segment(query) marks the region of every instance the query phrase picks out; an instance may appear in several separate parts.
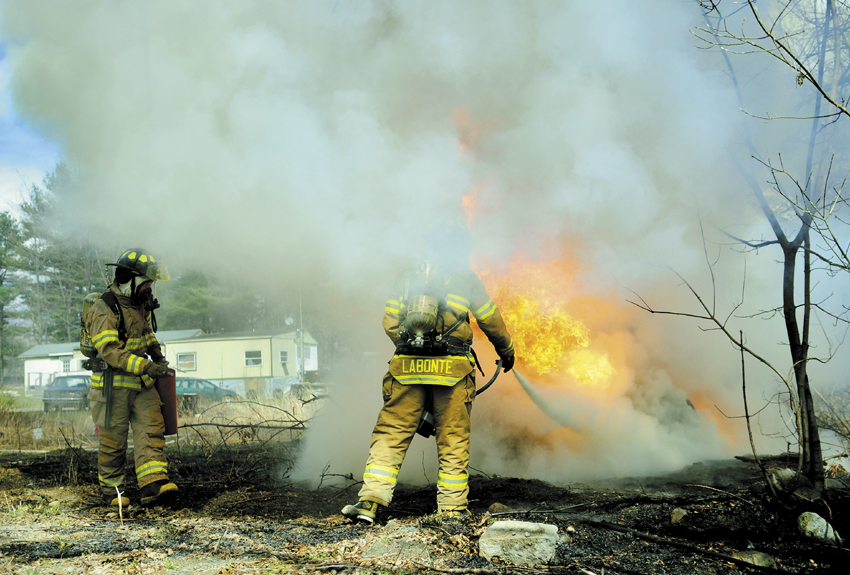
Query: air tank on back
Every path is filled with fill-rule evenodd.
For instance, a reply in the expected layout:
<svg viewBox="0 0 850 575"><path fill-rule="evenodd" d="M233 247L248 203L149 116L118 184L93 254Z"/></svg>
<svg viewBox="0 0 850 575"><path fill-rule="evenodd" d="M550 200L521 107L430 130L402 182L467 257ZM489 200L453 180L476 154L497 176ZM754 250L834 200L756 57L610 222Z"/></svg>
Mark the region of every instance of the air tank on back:
<svg viewBox="0 0 850 575"><path fill-rule="evenodd" d="M406 291L407 309L404 321L404 329L411 337L410 344L414 347L421 347L425 345L426 337L434 332L437 322L439 306L438 292L439 288L439 276L436 263L431 261L422 261L417 264L416 271L410 279Z"/></svg>

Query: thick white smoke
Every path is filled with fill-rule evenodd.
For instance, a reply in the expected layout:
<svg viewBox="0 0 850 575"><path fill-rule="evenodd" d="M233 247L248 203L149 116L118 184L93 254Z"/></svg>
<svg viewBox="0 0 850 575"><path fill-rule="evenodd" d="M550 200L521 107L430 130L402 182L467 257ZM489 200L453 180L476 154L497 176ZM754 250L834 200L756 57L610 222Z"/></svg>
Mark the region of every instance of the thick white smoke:
<svg viewBox="0 0 850 575"><path fill-rule="evenodd" d="M337 472L360 472L380 399L379 379L392 348L379 329L382 303L395 264L411 252L424 232L459 211L462 196L475 192L472 228L478 257L500 265L523 253L530 259L558 257L557 243L566 241L580 256L581 290L594 294L620 283L672 308L691 305L657 263L705 278L698 218L728 216L745 227L759 220L727 158L739 119L735 97L713 62L695 50L689 28L701 20L695 3L490 1L420 3L340 0L275 3L262 1L150 2L68 1L63 3L31 1L2 4L2 33L7 42L17 109L81 170L81 186L63 200L68 225L94 239L121 237L123 245L143 245L167 260L173 272L192 266L253 278L261 285L328 279L375 311L372 316L336 318L361 323L363 339L381 360L349 363L339 394L311 435L301 472L314 478L328 460ZM639 368L658 371L634 376L645 386L588 417L587 426L619 418L580 458L584 472L616 473L618 466L594 461L610 445L609 459L626 460L637 441L659 468L742 449L740 441L719 438L711 419L697 417L687 434L656 434L664 410L651 407L661 397L682 399L703 384L730 412L738 408L737 357L722 340L704 335L684 319L677 323L638 314L597 327L592 337L619 337L629 331ZM502 474L538 473L537 455L523 456L527 469L505 467L484 442L475 456ZM498 416L496 387L474 412L484 426ZM508 429L541 412L529 403ZM750 272L755 289L778 287ZM549 478L569 477L569 465L562 465ZM569 440L551 444L569 454ZM676 457L665 456L674 435ZM737 283L724 296L739 297Z"/></svg>

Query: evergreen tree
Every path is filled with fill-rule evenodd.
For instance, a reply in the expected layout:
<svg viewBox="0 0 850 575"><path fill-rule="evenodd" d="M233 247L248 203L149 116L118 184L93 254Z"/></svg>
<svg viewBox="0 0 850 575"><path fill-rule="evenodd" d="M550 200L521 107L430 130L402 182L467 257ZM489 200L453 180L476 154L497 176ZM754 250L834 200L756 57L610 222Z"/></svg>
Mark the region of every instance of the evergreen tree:
<svg viewBox="0 0 850 575"><path fill-rule="evenodd" d="M17 296L17 291L11 280L11 273L15 267L14 252L20 241L20 231L17 220L8 212L1 212L0 217L0 382L5 382L10 365L14 365L14 359L21 351L21 345L15 335L15 329L10 323L11 317L9 313L10 306Z"/></svg>
<svg viewBox="0 0 850 575"><path fill-rule="evenodd" d="M20 313L27 326L30 343L35 344L75 341L79 336L79 315L83 298L92 291L102 291L104 262L99 261L97 252L91 244L66 235L58 227L52 204L53 199L75 183L75 174L65 163L61 163L44 179L43 187L32 185L29 197L20 207L21 215L20 221L21 239L16 248L16 278L21 298Z"/></svg>

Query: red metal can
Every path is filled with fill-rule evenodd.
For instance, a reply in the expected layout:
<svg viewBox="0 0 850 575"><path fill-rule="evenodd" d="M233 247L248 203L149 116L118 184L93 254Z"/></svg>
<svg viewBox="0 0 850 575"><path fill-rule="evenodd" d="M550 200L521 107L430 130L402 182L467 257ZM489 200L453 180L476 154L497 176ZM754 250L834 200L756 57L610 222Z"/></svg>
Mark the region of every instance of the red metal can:
<svg viewBox="0 0 850 575"><path fill-rule="evenodd" d="M169 368L168 376L157 379L155 386L162 402L162 412L165 425L165 435L172 435L177 434L178 430L176 384L175 371Z"/></svg>

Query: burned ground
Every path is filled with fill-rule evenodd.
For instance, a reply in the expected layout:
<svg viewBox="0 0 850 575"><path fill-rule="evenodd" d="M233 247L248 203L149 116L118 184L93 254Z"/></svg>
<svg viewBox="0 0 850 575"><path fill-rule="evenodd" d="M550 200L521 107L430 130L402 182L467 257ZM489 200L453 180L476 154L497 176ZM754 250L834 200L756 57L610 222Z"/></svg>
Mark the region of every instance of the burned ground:
<svg viewBox="0 0 850 575"><path fill-rule="evenodd" d="M771 496L754 463L736 460L696 464L670 476L557 486L538 481L476 474L471 478L472 518L448 521L434 516L436 488L400 486L392 506L371 526L353 523L338 514L341 507L354 498L358 484L310 489L286 481L286 468L270 462L292 457L295 448L245 442L211 450L208 446L169 448L172 471L182 490L169 505L146 508L135 505L118 513L101 505L95 487L96 453L80 448L39 453L10 453L0 458L0 573L192 573L402 573L411 572L496 573L527 572L614 573L736 573L762 570L727 558L755 550L772 556L780 570L795 573L844 573L850 556L847 551L801 539L796 530L796 518L802 510L812 510L831 520L839 533L849 533L850 496L844 489L830 489L826 500L811 502L799 498L780 501ZM478 556L477 540L491 522L509 519L556 524L561 539L554 560L548 565L522 569ZM138 490L130 484L127 494L136 499Z"/></svg>

